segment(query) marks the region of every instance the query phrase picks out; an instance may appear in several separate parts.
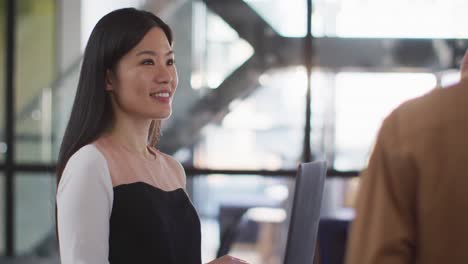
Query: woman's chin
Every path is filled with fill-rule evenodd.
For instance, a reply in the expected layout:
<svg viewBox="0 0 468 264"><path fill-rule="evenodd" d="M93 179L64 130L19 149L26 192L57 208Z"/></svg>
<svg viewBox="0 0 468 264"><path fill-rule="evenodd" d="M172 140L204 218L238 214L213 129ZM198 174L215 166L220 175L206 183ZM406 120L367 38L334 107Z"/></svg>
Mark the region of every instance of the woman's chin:
<svg viewBox="0 0 468 264"><path fill-rule="evenodd" d="M164 120L170 118L171 114L171 111L166 112L168 113L159 113L151 115L151 119L162 120Z"/></svg>

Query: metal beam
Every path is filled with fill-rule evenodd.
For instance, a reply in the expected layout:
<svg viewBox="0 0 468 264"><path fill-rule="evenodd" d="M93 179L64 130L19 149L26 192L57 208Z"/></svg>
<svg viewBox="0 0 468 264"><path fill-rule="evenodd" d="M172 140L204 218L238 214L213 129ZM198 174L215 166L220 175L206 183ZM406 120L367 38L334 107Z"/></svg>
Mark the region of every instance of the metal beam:
<svg viewBox="0 0 468 264"><path fill-rule="evenodd" d="M306 96L305 109L306 107L305 117L304 136L303 145L302 162L308 162L312 161L312 154L310 138L311 128L311 118L312 113L311 108L311 86L312 82L311 77L313 62L312 57L314 53L313 46L313 39L311 26L312 6L312 0L307 0L307 34L304 43L304 64L306 67L307 79Z"/></svg>
<svg viewBox="0 0 468 264"><path fill-rule="evenodd" d="M265 35L276 36L278 35L276 31L251 8L248 4L241 0L204 0L208 8L217 14L239 34L239 37L247 41L252 46L256 47L261 46L265 41Z"/></svg>
<svg viewBox="0 0 468 264"><path fill-rule="evenodd" d="M260 175L267 176L290 177L294 177L296 174L296 170L291 169L271 170L228 170L218 169L200 168L189 166L184 166L184 169L188 177L193 177L210 175L214 174L237 175ZM14 166L15 171L21 173L17 176L28 176L27 172L28 173L49 173L54 174L56 168L56 164L26 164L22 165L18 165ZM359 175L359 171L342 171L330 169L326 172L328 177L352 178ZM0 170L5 169L5 165L0 163Z"/></svg>
<svg viewBox="0 0 468 264"><path fill-rule="evenodd" d="M215 174L236 175L242 176L243 175L259 175L273 177L295 177L297 171L292 169L288 170L277 170L273 171L265 170L226 170L206 169L190 167L184 167L186 173L188 177L203 176ZM359 171L340 171L332 169L327 169L327 177L330 178L338 177L341 178L353 178L359 175Z"/></svg>
<svg viewBox="0 0 468 264"><path fill-rule="evenodd" d="M6 70L5 83L5 87L6 91L5 96L5 138L7 147L5 163L5 215L6 225L4 226L5 230L5 242L6 246L5 251L7 257L12 257L15 253L14 244L15 246L14 233L15 228L14 207L15 203L14 198L14 164L15 148L14 144L15 128L15 121L14 117L15 111L15 85L14 81L15 75L15 39L16 25L15 21L16 13L16 0L6 0L6 34L5 38L6 42L6 61L5 66Z"/></svg>

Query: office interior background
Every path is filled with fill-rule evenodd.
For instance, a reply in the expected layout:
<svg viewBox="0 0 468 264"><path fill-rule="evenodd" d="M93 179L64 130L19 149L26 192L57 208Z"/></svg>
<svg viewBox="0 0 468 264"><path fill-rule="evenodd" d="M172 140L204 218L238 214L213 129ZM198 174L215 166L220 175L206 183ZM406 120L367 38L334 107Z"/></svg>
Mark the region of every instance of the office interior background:
<svg viewBox="0 0 468 264"><path fill-rule="evenodd" d="M202 220L203 258L205 262L214 258L221 245L222 232L230 228L237 231L228 251L253 263L281 263L297 165L304 161L327 160L329 167L321 213L323 220L351 221L353 216L352 206L359 182L358 172L365 168L378 129L385 116L404 101L459 81L458 63L468 45L468 1L454 0L154 0L0 0L0 263L59 263L55 235L55 199L56 181L54 170L59 148L75 94L83 51L92 28L103 15L117 8L134 7L154 12L171 26L175 34L174 47L179 75L179 86L175 96L173 116L164 123L159 149L172 155L184 165L188 178L187 190ZM326 256L327 243L323 242L323 251Z"/></svg>

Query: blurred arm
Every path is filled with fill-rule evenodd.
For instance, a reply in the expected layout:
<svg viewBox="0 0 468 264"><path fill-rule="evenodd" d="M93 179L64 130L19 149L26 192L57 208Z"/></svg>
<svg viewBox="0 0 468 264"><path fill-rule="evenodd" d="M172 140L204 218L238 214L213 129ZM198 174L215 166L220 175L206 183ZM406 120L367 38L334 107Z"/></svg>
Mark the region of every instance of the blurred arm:
<svg viewBox="0 0 468 264"><path fill-rule="evenodd" d="M361 175L360 186L356 208L356 217L352 225L351 232L348 242L346 264L367 264L374 263L383 264L414 263L416 216L415 199L416 193L416 171L411 164L411 160L405 146L398 139L397 110L385 120L378 136L377 141L369 162L368 169Z"/></svg>

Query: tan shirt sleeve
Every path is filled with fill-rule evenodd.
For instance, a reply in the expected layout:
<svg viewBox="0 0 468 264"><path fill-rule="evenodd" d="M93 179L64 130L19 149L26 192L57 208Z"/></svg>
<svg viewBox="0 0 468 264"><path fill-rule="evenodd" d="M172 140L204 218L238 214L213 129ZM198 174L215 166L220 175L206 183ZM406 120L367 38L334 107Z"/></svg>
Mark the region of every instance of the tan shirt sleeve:
<svg viewBox="0 0 468 264"><path fill-rule="evenodd" d="M414 263L416 232L416 210L415 206L416 194L416 173L407 144L403 142L399 134L398 121L398 112L394 113L386 119L379 133L375 147L371 156L367 170L362 174L356 209L356 217L353 222L348 242L346 264L369 264L374 263L383 264Z"/></svg>

